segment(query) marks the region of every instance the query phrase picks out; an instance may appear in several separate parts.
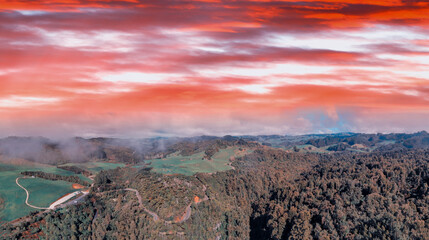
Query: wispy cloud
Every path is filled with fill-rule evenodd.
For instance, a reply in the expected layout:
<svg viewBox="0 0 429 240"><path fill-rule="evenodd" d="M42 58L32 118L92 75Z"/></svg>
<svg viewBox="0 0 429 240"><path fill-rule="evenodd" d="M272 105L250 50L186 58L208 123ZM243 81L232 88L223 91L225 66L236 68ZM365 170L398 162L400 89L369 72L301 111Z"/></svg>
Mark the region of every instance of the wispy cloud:
<svg viewBox="0 0 429 240"><path fill-rule="evenodd" d="M13 0L0 5L0 131L4 135L54 135L63 134L78 135L91 133L95 135L144 136L156 135L162 132L174 135L208 134L295 133L341 131L407 131L427 129L424 119L429 116L429 74L428 70L429 50L429 4L425 1L396 1L320 0L294 1L290 0L216 1L83 1L27 1Z"/></svg>

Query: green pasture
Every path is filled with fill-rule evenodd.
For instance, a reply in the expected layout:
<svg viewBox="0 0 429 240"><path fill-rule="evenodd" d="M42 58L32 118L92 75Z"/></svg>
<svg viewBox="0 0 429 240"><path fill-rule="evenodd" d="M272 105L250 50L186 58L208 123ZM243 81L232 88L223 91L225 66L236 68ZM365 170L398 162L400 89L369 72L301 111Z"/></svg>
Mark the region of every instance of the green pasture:
<svg viewBox="0 0 429 240"><path fill-rule="evenodd" d="M0 221L10 221L27 215L31 212L37 210L27 206L25 203L26 194L24 190L17 186L15 181L17 177L22 177L21 172L26 171L42 171L67 176L77 176L83 180L90 182L93 182L89 179L81 174L76 174L72 172L57 168L53 166L40 165L36 164L31 166L25 165L17 165L0 163L0 197L4 199L5 203L4 209L0 209ZM19 183L26 188L30 193L29 203L39 207L47 207L53 202L65 194L75 191L72 187L72 183L61 181L53 181L37 178L30 178L26 179L20 179ZM87 163L71 163L66 165L75 165L92 172L95 174L103 170L107 170L125 166L124 164L97 162L89 162Z"/></svg>
<svg viewBox="0 0 429 240"><path fill-rule="evenodd" d="M267 139L264 141L262 142L268 143L272 146L270 147L276 148L285 149L285 148L282 144L284 140L280 138L273 138L271 139ZM261 141L260 143L262 143Z"/></svg>
<svg viewBox="0 0 429 240"><path fill-rule="evenodd" d="M150 163L152 168L153 166L153 171L164 174L177 174L192 175L196 173L213 173L215 172L231 170L233 168L227 164L231 163L230 162L230 157L234 156L237 157L251 152L251 150L247 150L237 153L238 147L231 147L226 149L222 149L213 156L211 160L203 160L204 152L197 153L193 155L189 156L178 156L177 154L173 154L165 158L161 159L157 159L146 161Z"/></svg>
<svg viewBox="0 0 429 240"><path fill-rule="evenodd" d="M87 162L85 163L68 163L61 166L63 166L67 165L68 166L75 166L85 169L94 173L95 174L103 170L107 170L114 169L118 167L124 167L125 165L126 164L118 163L98 162Z"/></svg>
<svg viewBox="0 0 429 240"><path fill-rule="evenodd" d="M72 183L67 182L63 181L52 181L44 179L36 178L28 178L24 179L20 179L19 182L22 186L26 188L30 193L29 203L35 206L47 208L52 203L61 197L69 193L76 191L72 187Z"/></svg>
<svg viewBox="0 0 429 240"><path fill-rule="evenodd" d="M302 145L296 145L297 148L302 152L320 153L324 153L329 151L325 150L330 147L329 146L318 148L312 145L308 144L304 144ZM294 151L294 147L291 147L286 150Z"/></svg>
<svg viewBox="0 0 429 240"><path fill-rule="evenodd" d="M21 172L26 171L42 171L64 175L73 175L74 173L53 167L40 165L28 166L22 166L0 163L0 196L5 200L5 206L3 210L0 210L0 221L10 221L27 215L31 212L37 210L29 207L25 204L26 194L24 190L17 186L15 181L17 177L22 177ZM30 193L30 197L29 202L37 206L43 207L48 206L54 201L65 194L74 191L71 187L72 184L61 181L51 181L42 179L38 179L20 179L20 184L27 188Z"/></svg>

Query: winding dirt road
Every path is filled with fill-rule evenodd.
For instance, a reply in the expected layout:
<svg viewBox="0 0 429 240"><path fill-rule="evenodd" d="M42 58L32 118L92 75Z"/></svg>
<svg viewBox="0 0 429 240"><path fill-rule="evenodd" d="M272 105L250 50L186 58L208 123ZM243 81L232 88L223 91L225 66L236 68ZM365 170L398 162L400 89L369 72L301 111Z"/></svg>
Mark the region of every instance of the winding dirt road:
<svg viewBox="0 0 429 240"><path fill-rule="evenodd" d="M139 205L139 206L144 209L143 210L152 216L154 221L158 221L159 220L159 216L154 212L151 211L144 206L142 202L142 198L138 190L130 188L126 188L126 189L123 190L135 192L136 195L138 199Z"/></svg>
<svg viewBox="0 0 429 240"><path fill-rule="evenodd" d="M25 201L26 205L32 208L38 209L41 210L48 210L49 208L38 207L30 204L28 202L29 198L29 194L28 190L21 185L19 183L19 179L24 178L26 177L19 177L17 178L16 179L16 184L26 192L26 199Z"/></svg>
<svg viewBox="0 0 429 240"><path fill-rule="evenodd" d="M202 192L204 192L205 193L204 198L197 202L191 201L187 206L185 209L184 213L182 215L176 223L181 223L186 221L191 217L192 211L192 207L191 209L192 204L198 205L202 202L209 200L208 196L206 194L207 187L197 178L202 184Z"/></svg>
<svg viewBox="0 0 429 240"><path fill-rule="evenodd" d="M160 217L154 212L148 209L143 205L142 198L138 190L136 189L130 188L127 188L123 189L118 189L101 192L97 193L98 194L102 194L110 192L125 191L129 191L134 192L138 200L139 206L141 208L147 213L152 216L154 221L159 221L160 219ZM164 219L163 221L165 221Z"/></svg>
<svg viewBox="0 0 429 240"><path fill-rule="evenodd" d="M138 190L137 189L129 188L124 188L126 189L112 190L114 191L118 191L122 190L134 192L138 200L139 205L144 211L152 216L154 221L159 221L160 217L154 212L148 209L143 205L142 198ZM195 202L195 204L192 200L185 209L185 210L182 216L179 221L175 222L180 223L187 221L190 217L192 212L191 207L192 204L198 205L201 202L209 200L209 199L206 194L203 199L199 202ZM44 210L50 210L50 208L37 207L37 206L32 205L28 202L29 198L29 191L19 183L19 179L24 178L29 178L27 177L20 177L16 178L16 184L26 192L26 197L25 204L30 207L35 209ZM203 192L207 191L206 190L206 186L204 184L203 186ZM59 204L66 206L72 204ZM86 196L86 194L82 195L79 199L85 196Z"/></svg>
<svg viewBox="0 0 429 240"><path fill-rule="evenodd" d="M173 221L176 223L182 223L186 221L191 217L192 213L192 205L196 206L203 202L210 200L208 196L207 195L207 187L197 178L202 184L202 192L204 192L205 193L203 198L198 201L191 200L191 201L185 208L182 215L177 219ZM141 208L147 213L150 214L155 222L160 220L166 223L171 223L171 221L168 221L159 217L158 214L146 208L143 203L142 198L142 197L137 189L131 188L125 188L123 189L115 189L97 193L97 195L100 194L104 194L109 192L124 191L129 191L134 192L138 200L139 206Z"/></svg>

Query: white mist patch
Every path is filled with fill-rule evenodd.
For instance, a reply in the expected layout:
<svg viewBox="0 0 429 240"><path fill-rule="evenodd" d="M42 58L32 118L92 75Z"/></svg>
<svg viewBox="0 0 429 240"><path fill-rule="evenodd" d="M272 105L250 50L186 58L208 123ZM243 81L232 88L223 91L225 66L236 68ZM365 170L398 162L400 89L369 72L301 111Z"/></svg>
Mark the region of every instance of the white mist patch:
<svg viewBox="0 0 429 240"><path fill-rule="evenodd" d="M265 79L269 82L270 77L274 75L289 74L326 74L334 70L336 67L324 66L317 66L301 64L287 63L281 63L277 64L257 64L253 66L221 67L214 69L206 69L194 70L204 76L217 77L219 78L224 77L239 77L248 78L259 77Z"/></svg>
<svg viewBox="0 0 429 240"><path fill-rule="evenodd" d="M267 84L250 84L252 85L247 85L237 86L236 88L243 91L254 94L266 94L270 92L272 92L271 91L270 87L274 87L273 85Z"/></svg>
<svg viewBox="0 0 429 240"><path fill-rule="evenodd" d="M40 15L49 14L49 12L48 11L34 10L16 10L16 12L18 12L22 14L22 15L29 16L33 16Z"/></svg>
<svg viewBox="0 0 429 240"><path fill-rule="evenodd" d="M273 38L268 39L267 45L278 47L289 48L317 49L322 49L336 51L342 51L346 52L363 50L360 46L362 43L362 39L353 39L347 38L342 34L339 33L334 36L313 36L309 37L301 36L296 36L289 34L277 34L273 36Z"/></svg>
<svg viewBox="0 0 429 240"><path fill-rule="evenodd" d="M0 76L9 74L11 73L15 73L21 71L18 69L0 69Z"/></svg>
<svg viewBox="0 0 429 240"><path fill-rule="evenodd" d="M202 46L197 46L193 47L194 49L206 52L213 53L225 53L226 51L224 49L216 47Z"/></svg>
<svg viewBox="0 0 429 240"><path fill-rule="evenodd" d="M222 67L210 69L202 69L194 70L203 78L231 78L229 77L238 78L255 78L260 79L261 82L257 84L223 84L218 87L225 90L239 90L254 94L266 94L270 93L272 89L279 86L299 84L316 84L321 82L325 82L317 79L309 79L303 80L295 78L289 75L303 76L310 74L328 74L334 71L335 67L325 66L316 66L300 64L282 63L284 64L264 64L251 67Z"/></svg>
<svg viewBox="0 0 429 240"><path fill-rule="evenodd" d="M87 32L75 31L64 30L58 31L47 31L42 29L38 29L38 32L45 38L48 43L59 46L63 47L72 48L80 48L83 50L113 52L129 52L134 50L134 44L131 40L134 36L134 34L127 33L123 32L111 31L92 31L88 33Z"/></svg>
<svg viewBox="0 0 429 240"><path fill-rule="evenodd" d="M399 42L409 40L424 39L426 38L425 34L418 32L418 28L394 26L379 25L374 27L373 27L360 30L360 31L345 33L345 36L348 42L353 39L373 43Z"/></svg>
<svg viewBox="0 0 429 240"><path fill-rule="evenodd" d="M61 100L60 98L52 97L46 97L24 96L18 96L15 95L7 97L3 98L0 98L0 108L15 108L32 107L36 106L54 104L60 102Z"/></svg>
<svg viewBox="0 0 429 240"><path fill-rule="evenodd" d="M119 83L123 82L138 83L148 84L161 83L169 83L178 81L180 79L180 75L176 74L156 73L135 72L126 72L110 73L106 72L95 74L99 79L105 81Z"/></svg>
<svg viewBox="0 0 429 240"><path fill-rule="evenodd" d="M124 93L131 92L134 90L130 87L120 86L113 86L109 87L95 89L75 88L57 88L63 91L69 92L77 94L81 94L98 95L104 95L114 93Z"/></svg>

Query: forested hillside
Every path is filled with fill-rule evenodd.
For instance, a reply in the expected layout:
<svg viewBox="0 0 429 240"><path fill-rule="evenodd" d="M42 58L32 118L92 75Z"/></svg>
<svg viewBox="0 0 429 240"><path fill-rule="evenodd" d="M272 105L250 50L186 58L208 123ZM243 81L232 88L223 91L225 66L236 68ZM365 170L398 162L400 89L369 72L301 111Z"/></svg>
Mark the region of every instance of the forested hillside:
<svg viewBox="0 0 429 240"><path fill-rule="evenodd" d="M178 239L341 239L426 239L429 235L429 191L429 150L406 150L391 152L363 154L310 154L292 153L264 147L233 162L234 170L212 174L198 174L194 176L169 176L153 173L149 169L121 168L102 172L97 176L89 198L82 204L70 207L66 210L49 213L35 217L28 223L10 227L6 231L11 238L20 238L24 228L47 238L51 236L61 236L72 239ZM137 190L141 198L141 205L136 193L132 190Z"/></svg>
<svg viewBox="0 0 429 240"><path fill-rule="evenodd" d="M46 239L59 236L65 239L429 239L429 150L420 144L426 141L426 132L413 135L396 136L379 136L378 141L401 141L401 147L379 148L371 152L355 151L332 151L319 153L273 148L256 142L233 137L200 139L195 141L188 140L172 144L163 150L164 154L192 155L197 152L203 152L201 162L209 162L213 153L230 146L252 148L247 154L229 159L232 170L209 173L197 173L191 176L176 174L162 174L152 171L151 165L126 165L125 167L102 171L97 174L87 197L80 203L60 210L35 213L31 217L2 225L2 237L9 239L41 238ZM322 144L346 144L368 144L363 140L372 136L346 135L332 142L330 136L317 137L312 146ZM416 143L409 149L403 145L406 141ZM311 141L305 138L298 141Z"/></svg>
<svg viewBox="0 0 429 240"><path fill-rule="evenodd" d="M272 193L269 200L255 205L251 224L254 228L250 235L256 239L311 239L427 239L429 235L429 194L428 190L429 178L429 151L402 151L381 154L359 155L324 156L323 160L310 171L304 173L292 183L280 186Z"/></svg>
<svg viewBox="0 0 429 240"><path fill-rule="evenodd" d="M66 163L83 163L91 161L117 162L128 164L137 164L145 160L163 158L172 154L183 156L188 156L204 151L204 158L210 160L212 156L221 150L231 146L254 148L262 145L289 150L304 152L355 152L394 151L408 149L416 149L429 148L429 133L423 131L411 134L380 134L347 133L291 136L270 135L266 136L244 136L240 137L227 135L223 137L205 136L186 138L154 138L129 140L125 139L105 138L96 138L86 139L77 137L61 141L38 137L11 137L0 139L0 161L11 161L11 159L24 159L28 161L58 165Z"/></svg>

